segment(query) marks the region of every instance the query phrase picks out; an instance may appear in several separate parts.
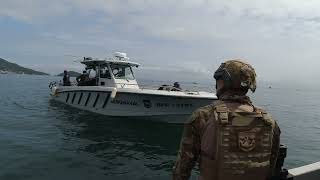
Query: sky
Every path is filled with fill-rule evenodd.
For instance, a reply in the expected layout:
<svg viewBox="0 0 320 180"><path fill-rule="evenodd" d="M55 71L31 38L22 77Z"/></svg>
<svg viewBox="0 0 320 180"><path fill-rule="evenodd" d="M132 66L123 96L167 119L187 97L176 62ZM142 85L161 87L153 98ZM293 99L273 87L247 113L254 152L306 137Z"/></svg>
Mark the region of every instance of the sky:
<svg viewBox="0 0 320 180"><path fill-rule="evenodd" d="M142 65L136 72L143 77L161 79L185 79L196 80L201 79L212 80L212 75L221 62L228 59L240 58L251 64L255 68L259 80L266 81L295 81L315 83L320 77L319 67L320 63L320 1L316 0L215 0L82 0L57 0L53 1L35 0L1 0L0 11L0 57L24 66L54 74L61 72L65 69L80 71L82 67L76 60L83 56L102 57L109 57L116 51L126 52L130 60L138 62Z"/></svg>

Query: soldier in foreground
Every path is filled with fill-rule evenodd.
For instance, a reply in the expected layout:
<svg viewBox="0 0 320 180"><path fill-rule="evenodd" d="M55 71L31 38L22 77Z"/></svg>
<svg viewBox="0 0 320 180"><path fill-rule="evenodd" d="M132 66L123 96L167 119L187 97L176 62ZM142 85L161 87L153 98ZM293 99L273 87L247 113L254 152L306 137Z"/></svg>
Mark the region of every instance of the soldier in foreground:
<svg viewBox="0 0 320 180"><path fill-rule="evenodd" d="M173 180L188 180L192 170L196 163L199 162L200 180L266 180L276 175L276 166L278 154L280 137L280 130L276 122L264 110L253 105L249 97L246 95L249 89L254 92L256 88L256 75L252 66L239 60L231 60L222 63L214 75L216 82L217 95L219 100L210 105L200 108L194 112L189 121L185 125L177 160L173 169Z"/></svg>

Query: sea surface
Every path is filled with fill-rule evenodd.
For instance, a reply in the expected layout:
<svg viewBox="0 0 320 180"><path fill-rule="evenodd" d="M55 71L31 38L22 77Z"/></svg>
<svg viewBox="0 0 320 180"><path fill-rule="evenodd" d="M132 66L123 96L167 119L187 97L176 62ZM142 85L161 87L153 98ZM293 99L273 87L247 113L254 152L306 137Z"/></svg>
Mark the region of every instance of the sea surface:
<svg viewBox="0 0 320 180"><path fill-rule="evenodd" d="M48 85L50 81L57 80L58 77L18 75L0 75L0 179L7 180L58 180L68 180L72 179L81 180L123 179L137 180L144 179L161 180L170 179L171 169L175 160L183 127L179 124L162 123L143 120L133 120L129 118L112 118L75 109L50 100ZM258 87L257 92L251 96L255 104L266 108L278 122L282 130L281 141L289 147L285 165L289 168L300 166L320 160L320 88L310 88L294 86L274 85L270 88L265 84ZM203 89L212 90L209 83L205 85L198 85ZM195 179L196 173L191 176Z"/></svg>

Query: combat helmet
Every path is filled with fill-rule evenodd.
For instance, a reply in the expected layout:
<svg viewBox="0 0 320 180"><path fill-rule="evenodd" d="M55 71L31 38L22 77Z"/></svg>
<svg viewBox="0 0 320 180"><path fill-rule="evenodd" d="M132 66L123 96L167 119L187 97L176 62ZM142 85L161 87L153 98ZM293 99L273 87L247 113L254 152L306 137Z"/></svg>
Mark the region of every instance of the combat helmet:
<svg viewBox="0 0 320 180"><path fill-rule="evenodd" d="M235 59L233 60L229 60L221 64L214 74L214 78L217 80L223 80L225 89L236 90L243 90L248 91L249 88L252 92L255 92L256 88L256 74L254 68L249 64L245 63L239 59Z"/></svg>

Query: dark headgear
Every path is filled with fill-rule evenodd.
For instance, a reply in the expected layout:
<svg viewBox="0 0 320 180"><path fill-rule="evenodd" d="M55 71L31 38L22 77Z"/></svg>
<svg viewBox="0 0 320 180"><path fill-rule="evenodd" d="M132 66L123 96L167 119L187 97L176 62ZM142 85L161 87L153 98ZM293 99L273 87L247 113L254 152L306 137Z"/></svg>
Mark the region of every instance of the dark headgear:
<svg viewBox="0 0 320 180"><path fill-rule="evenodd" d="M247 90L249 89L253 92L255 92L256 88L256 74L254 68L250 65L241 61L241 60L237 59L235 60L229 60L221 64L220 66L214 74L214 78L217 80L223 80L226 89L238 90L241 89Z"/></svg>

